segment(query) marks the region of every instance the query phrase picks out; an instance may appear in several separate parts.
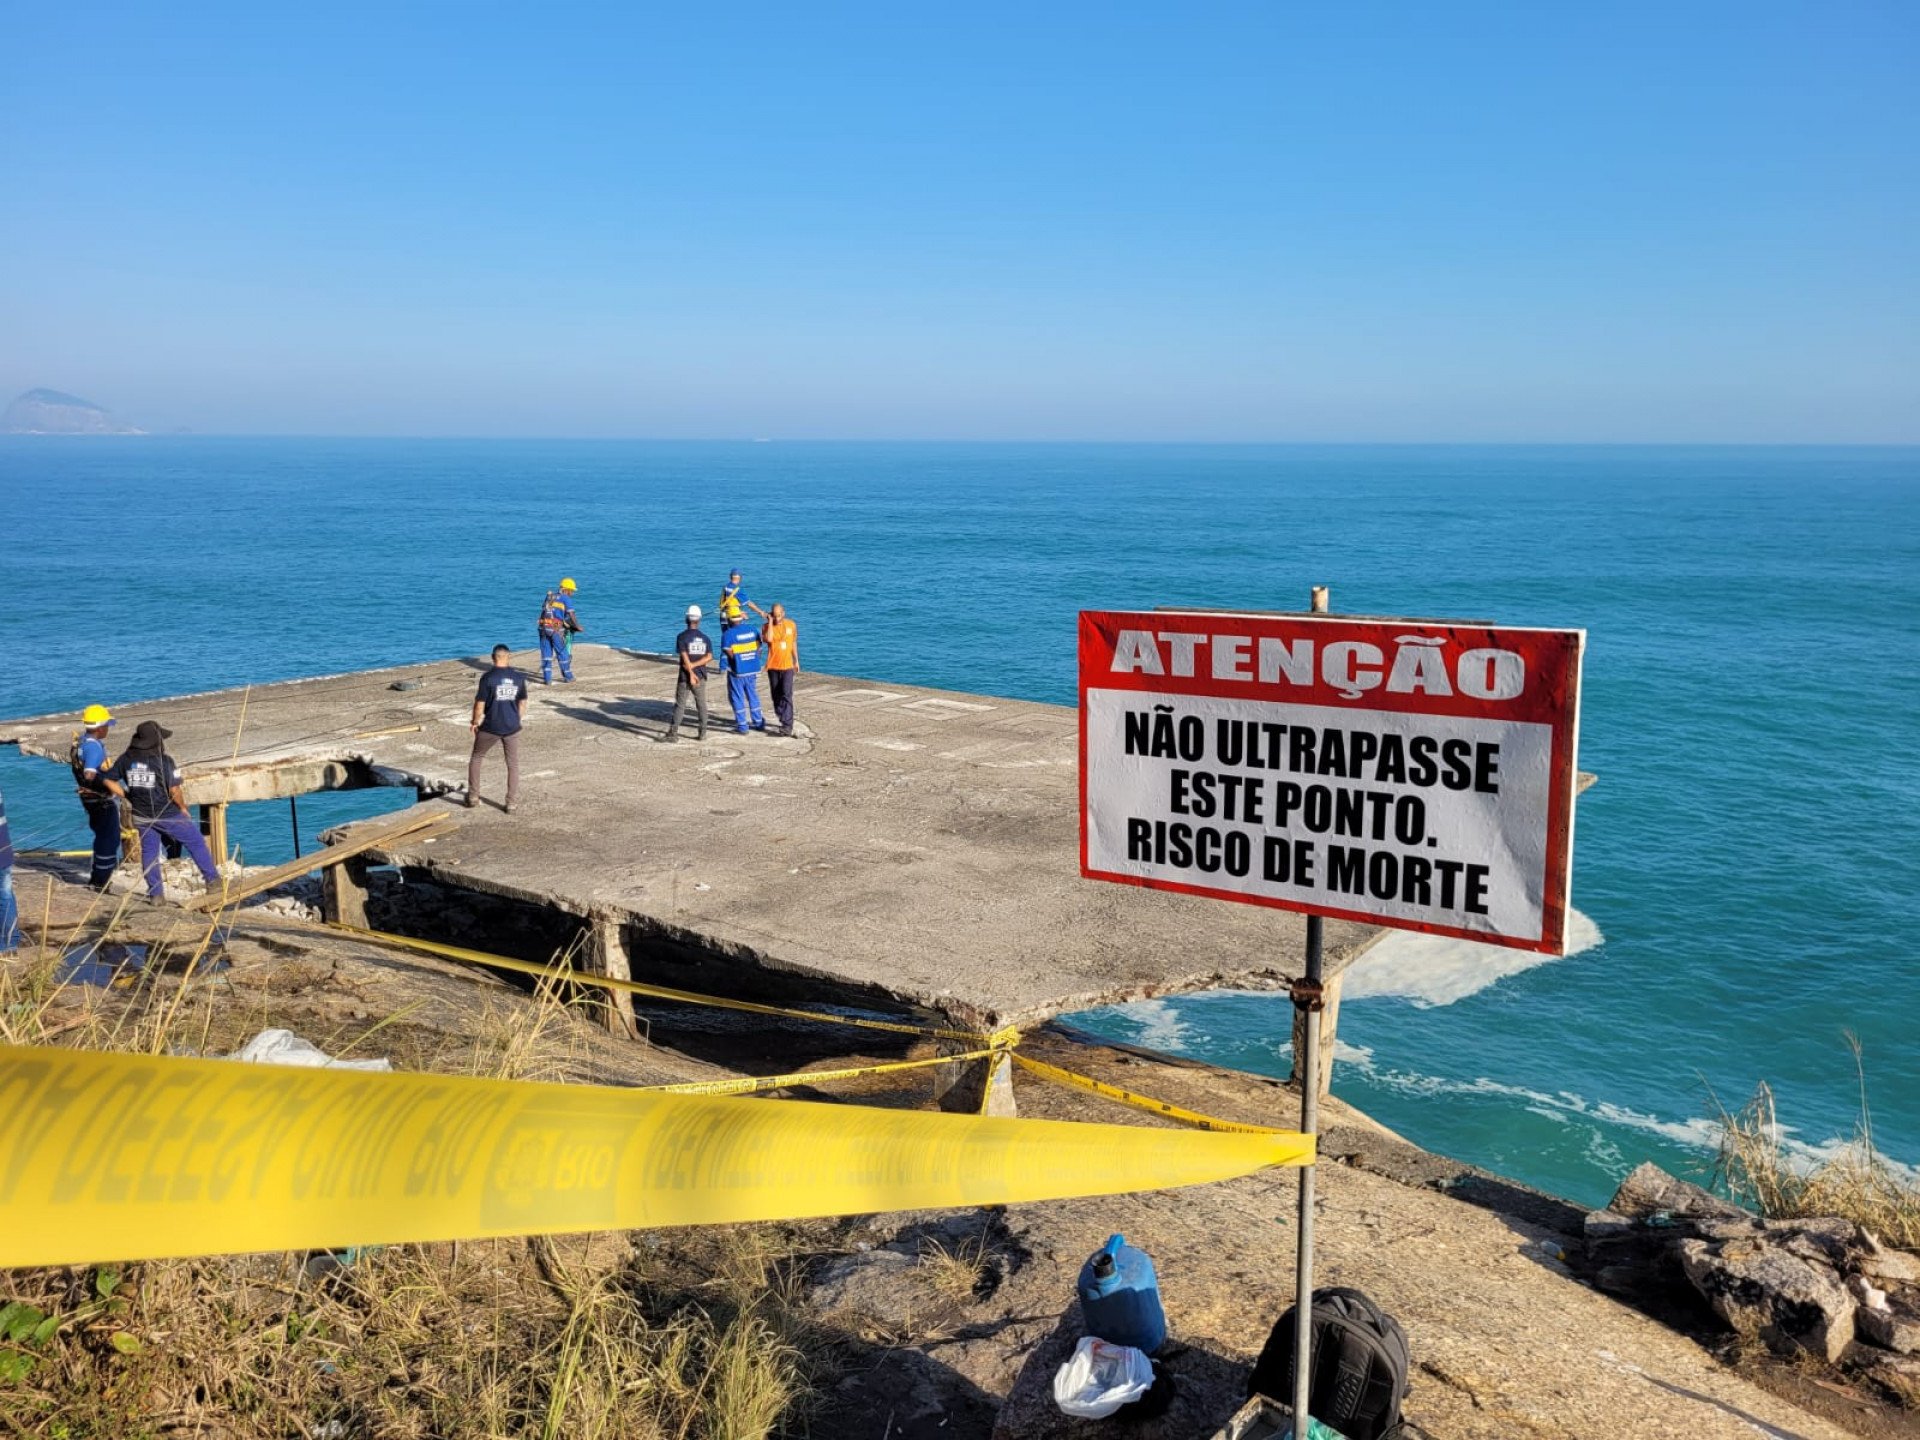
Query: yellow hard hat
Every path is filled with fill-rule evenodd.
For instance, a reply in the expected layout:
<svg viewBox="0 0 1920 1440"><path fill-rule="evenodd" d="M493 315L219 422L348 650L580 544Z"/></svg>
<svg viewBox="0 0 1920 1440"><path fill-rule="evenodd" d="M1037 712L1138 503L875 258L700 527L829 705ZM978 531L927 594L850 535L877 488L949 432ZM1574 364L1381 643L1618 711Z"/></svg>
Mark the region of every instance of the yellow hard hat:
<svg viewBox="0 0 1920 1440"><path fill-rule="evenodd" d="M563 591L571 593L577 590L577 586L575 581L571 577L562 579L560 587Z"/></svg>
<svg viewBox="0 0 1920 1440"><path fill-rule="evenodd" d="M86 707L82 714L83 724L89 727L114 724L113 716L106 706L94 704Z"/></svg>

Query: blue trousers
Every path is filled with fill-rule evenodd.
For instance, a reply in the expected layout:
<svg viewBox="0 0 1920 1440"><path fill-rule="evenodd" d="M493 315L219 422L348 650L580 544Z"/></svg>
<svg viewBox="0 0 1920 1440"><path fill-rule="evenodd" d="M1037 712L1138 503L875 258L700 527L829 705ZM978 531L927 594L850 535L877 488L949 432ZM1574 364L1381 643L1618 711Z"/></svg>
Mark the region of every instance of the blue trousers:
<svg viewBox="0 0 1920 1440"><path fill-rule="evenodd" d="M184 815L178 813L157 819L136 819L135 824L140 839L142 864L149 897L157 900L163 897L163 883L160 865L164 837L176 841L195 862L208 886L217 887L221 881L205 839L193 821Z"/></svg>
<svg viewBox="0 0 1920 1440"><path fill-rule="evenodd" d="M739 674L728 672L728 697L734 716L736 733L746 734L749 728L748 717L750 712L752 729L765 729L765 723L760 704L757 686L757 673Z"/></svg>
<svg viewBox="0 0 1920 1440"><path fill-rule="evenodd" d="M21 936L18 925L18 913L13 880L13 866L9 864L0 868L0 954L12 951L19 945Z"/></svg>
<svg viewBox="0 0 1920 1440"><path fill-rule="evenodd" d="M117 868L120 855L121 836L120 813L117 801L82 801L92 835L92 858L89 884L96 889L103 889Z"/></svg>
<svg viewBox="0 0 1920 1440"><path fill-rule="evenodd" d="M539 643L543 681L551 683L553 662L557 659L560 667L563 681L572 682L570 647L565 634L541 630L539 634Z"/></svg>

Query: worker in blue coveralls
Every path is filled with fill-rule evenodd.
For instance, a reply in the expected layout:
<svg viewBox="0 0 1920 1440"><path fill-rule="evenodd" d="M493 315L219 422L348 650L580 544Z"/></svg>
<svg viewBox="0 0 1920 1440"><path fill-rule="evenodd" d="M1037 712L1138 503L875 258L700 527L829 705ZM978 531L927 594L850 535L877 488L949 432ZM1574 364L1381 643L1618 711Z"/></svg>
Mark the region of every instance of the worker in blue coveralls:
<svg viewBox="0 0 1920 1440"><path fill-rule="evenodd" d="M748 732L750 715L752 730L764 731L766 727L759 700L757 686L764 659L761 638L758 630L742 616L727 623L721 636L722 656L727 676L728 696L734 715L736 733L744 735Z"/></svg>
<svg viewBox="0 0 1920 1440"><path fill-rule="evenodd" d="M744 618L745 611L750 610L764 620L768 618L767 612L762 609L743 592L742 573L737 567L730 571L729 582L722 588L718 608L723 626Z"/></svg>
<svg viewBox="0 0 1920 1440"><path fill-rule="evenodd" d="M557 591L548 590L537 621L543 684L551 685L554 661L558 659L563 683L572 683L574 679L571 668L571 635L584 630L572 603L578 587L572 578L563 578Z"/></svg>
<svg viewBox="0 0 1920 1440"><path fill-rule="evenodd" d="M105 889L119 863L122 835L120 804L101 781L100 776L110 766L106 745L107 732L116 722L107 707L93 703L82 712L82 729L76 732L67 757L92 836L92 854L89 886L98 892Z"/></svg>
<svg viewBox="0 0 1920 1440"><path fill-rule="evenodd" d="M5 812L4 797L0 794L0 954L8 953L18 948L20 935L13 877L14 853L9 826Z"/></svg>

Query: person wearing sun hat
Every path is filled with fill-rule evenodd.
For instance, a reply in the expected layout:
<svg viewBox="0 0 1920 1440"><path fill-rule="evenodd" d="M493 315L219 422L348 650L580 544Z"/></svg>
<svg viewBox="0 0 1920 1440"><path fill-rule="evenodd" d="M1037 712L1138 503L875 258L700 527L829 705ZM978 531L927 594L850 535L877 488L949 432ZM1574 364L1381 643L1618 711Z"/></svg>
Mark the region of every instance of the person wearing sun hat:
<svg viewBox="0 0 1920 1440"><path fill-rule="evenodd" d="M193 860L210 889L219 884L221 879L206 842L187 813L178 765L165 751L164 742L172 733L153 720L141 721L126 752L100 776L110 792L129 801L139 839L143 872L150 900L163 899L164 891L160 862L165 838L175 840Z"/></svg>

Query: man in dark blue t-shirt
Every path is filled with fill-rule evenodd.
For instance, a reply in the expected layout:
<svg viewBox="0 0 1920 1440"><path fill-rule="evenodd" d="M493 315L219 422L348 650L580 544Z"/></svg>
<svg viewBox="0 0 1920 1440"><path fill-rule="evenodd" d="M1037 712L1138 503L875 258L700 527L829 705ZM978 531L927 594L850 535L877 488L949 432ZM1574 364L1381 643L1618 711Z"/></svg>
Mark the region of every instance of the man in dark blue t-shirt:
<svg viewBox="0 0 1920 1440"><path fill-rule="evenodd" d="M466 806L471 809L479 804L480 779L483 757L497 745L504 749L507 771L506 813L512 813L517 799L519 771L518 749L528 682L507 664L511 652L503 643L492 648L492 667L481 677L474 701L470 723L474 740L468 768Z"/></svg>
<svg viewBox="0 0 1920 1440"><path fill-rule="evenodd" d="M179 767L165 751L164 742L172 733L155 720L141 721L126 752L97 778L112 793L128 801L140 845L142 868L150 899L159 900L165 895L160 862L167 840L175 842L192 858L210 890L222 882L206 841L187 813Z"/></svg>
<svg viewBox="0 0 1920 1440"><path fill-rule="evenodd" d="M708 715L704 687L712 654L712 643L700 628L701 608L694 604L687 609L685 628L675 640L678 671L672 719L666 738L670 742L677 742L682 718L690 700L695 706L698 723L697 739L704 741L707 736Z"/></svg>

